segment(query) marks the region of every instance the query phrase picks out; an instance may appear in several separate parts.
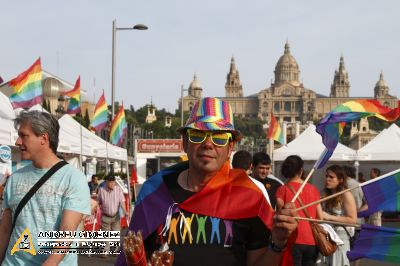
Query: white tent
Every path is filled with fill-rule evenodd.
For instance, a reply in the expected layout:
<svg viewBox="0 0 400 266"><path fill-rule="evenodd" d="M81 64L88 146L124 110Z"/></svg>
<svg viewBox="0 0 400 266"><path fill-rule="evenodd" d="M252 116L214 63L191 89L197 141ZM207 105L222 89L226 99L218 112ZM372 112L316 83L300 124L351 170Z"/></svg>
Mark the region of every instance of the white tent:
<svg viewBox="0 0 400 266"><path fill-rule="evenodd" d="M9 98L2 93L1 91L0 94L0 144L9 145L13 146L15 143L17 133L15 129L14 130L13 119L15 118L15 114L11 105Z"/></svg>
<svg viewBox="0 0 400 266"><path fill-rule="evenodd" d="M393 124L390 127L382 131L372 140L365 146L358 150L358 161L400 161L400 129L397 125Z"/></svg>
<svg viewBox="0 0 400 266"><path fill-rule="evenodd" d="M305 131L296 138L286 145L274 151L273 156L273 161L282 161L290 155L298 155L305 161L317 161L325 148L325 146L323 145L321 136L317 133L315 125L310 125ZM340 143L339 142L330 160L331 161L346 161L353 160L356 155L356 151Z"/></svg>
<svg viewBox="0 0 400 266"><path fill-rule="evenodd" d="M58 151L66 153L81 154L81 131L82 133L82 155L93 157L109 158L110 159L126 161L127 159L127 150L110 144L105 141L87 129L83 127L69 115L65 115L59 119L60 127L59 142Z"/></svg>

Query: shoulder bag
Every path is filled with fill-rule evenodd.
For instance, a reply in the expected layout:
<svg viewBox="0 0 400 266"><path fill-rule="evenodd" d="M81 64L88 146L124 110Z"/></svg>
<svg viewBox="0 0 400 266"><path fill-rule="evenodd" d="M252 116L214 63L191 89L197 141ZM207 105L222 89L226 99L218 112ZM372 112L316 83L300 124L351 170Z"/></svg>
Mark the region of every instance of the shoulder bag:
<svg viewBox="0 0 400 266"><path fill-rule="evenodd" d="M315 222L310 222L311 229L314 237L315 241L320 253L324 256L330 256L336 251L337 247L336 243L330 238L330 236L322 226ZM287 184L285 185L294 193L292 194L296 194L295 190L294 189L291 185ZM307 218L311 218L306 208L303 211ZM300 197L297 197L298 203L299 201L300 207L304 205Z"/></svg>
<svg viewBox="0 0 400 266"><path fill-rule="evenodd" d="M62 160L57 163L50 168L28 192L22 199L19 203L15 211L15 212L12 224L11 233L14 230L17 218L23 208L26 204L42 185L57 171L62 167L68 163Z"/></svg>

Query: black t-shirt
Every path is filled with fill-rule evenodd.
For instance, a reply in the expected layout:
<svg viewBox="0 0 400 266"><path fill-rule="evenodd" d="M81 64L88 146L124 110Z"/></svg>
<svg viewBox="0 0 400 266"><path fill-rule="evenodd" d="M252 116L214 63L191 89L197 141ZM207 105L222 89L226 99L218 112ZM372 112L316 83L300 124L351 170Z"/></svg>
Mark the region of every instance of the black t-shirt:
<svg viewBox="0 0 400 266"><path fill-rule="evenodd" d="M264 186L265 187L269 197L272 208L275 209L276 207L276 192L279 187L282 186L282 183L281 183L276 180L267 177L267 178L264 179L256 178L256 180L260 181Z"/></svg>
<svg viewBox="0 0 400 266"><path fill-rule="evenodd" d="M267 247L269 243L270 235L270 231L258 217L234 220L224 220L219 218L200 215L182 211L183 215L178 212L172 215L170 227L162 237L156 232L152 233L145 241L146 254L150 256L154 250L159 249L161 242L167 242L170 249L175 252L174 266L187 265L246 265L246 251ZM179 173L173 173L163 177L165 183L175 202L180 203L195 193L184 189L178 184L177 179ZM190 228L192 239L183 221L185 218ZM158 231L161 231L162 225Z"/></svg>

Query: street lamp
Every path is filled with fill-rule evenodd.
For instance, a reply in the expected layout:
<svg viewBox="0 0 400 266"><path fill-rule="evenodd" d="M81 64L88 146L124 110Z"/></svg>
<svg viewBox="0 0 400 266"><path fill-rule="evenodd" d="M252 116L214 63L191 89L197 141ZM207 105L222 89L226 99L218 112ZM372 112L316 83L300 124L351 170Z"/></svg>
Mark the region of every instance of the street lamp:
<svg viewBox="0 0 400 266"><path fill-rule="evenodd" d="M116 26L116 21L114 18L112 25L112 86L112 92L111 96L112 100L112 119L114 118L115 110L115 105L114 107L115 101L115 67L116 61L116 31L121 30L147 30L148 28L147 26L142 24L138 24L132 27L127 27L120 28Z"/></svg>
<svg viewBox="0 0 400 266"><path fill-rule="evenodd" d="M183 127L183 105L184 107L183 100L183 93L184 91L188 91L188 89L184 89L184 85L181 85L181 127Z"/></svg>

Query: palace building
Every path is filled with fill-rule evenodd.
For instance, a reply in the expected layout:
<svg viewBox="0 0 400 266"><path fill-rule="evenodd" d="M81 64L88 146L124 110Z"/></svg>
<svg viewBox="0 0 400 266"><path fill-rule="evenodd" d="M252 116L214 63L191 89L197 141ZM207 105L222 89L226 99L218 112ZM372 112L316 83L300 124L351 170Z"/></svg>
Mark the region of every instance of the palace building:
<svg viewBox="0 0 400 266"><path fill-rule="evenodd" d="M269 87L261 89L257 94L244 96L244 89L241 83L238 69L235 62L234 58L232 57L225 85L225 96L220 98L229 102L234 112L235 116L242 117L253 118L257 117L264 121L270 122L271 109L275 117L281 122L285 121L291 123L299 122L304 125L308 121L313 121L321 119L330 111L338 105L350 100L365 99L372 99L372 97L349 97L350 93L350 86L349 75L346 69L343 56L340 57L339 66L334 75L330 90L330 96L325 96L305 87L300 78L300 69L296 60L290 51L290 47L288 42L286 42L283 55L281 56L276 64L274 74L274 81ZM389 88L381 73L378 81L374 89L374 98L378 100L384 105L392 108L397 107L398 98L389 94ZM194 104L199 98L203 97L202 90L198 77L194 75L193 81L190 83L187 96L183 97L183 111L190 111ZM181 108L181 99L179 99L179 108Z"/></svg>

